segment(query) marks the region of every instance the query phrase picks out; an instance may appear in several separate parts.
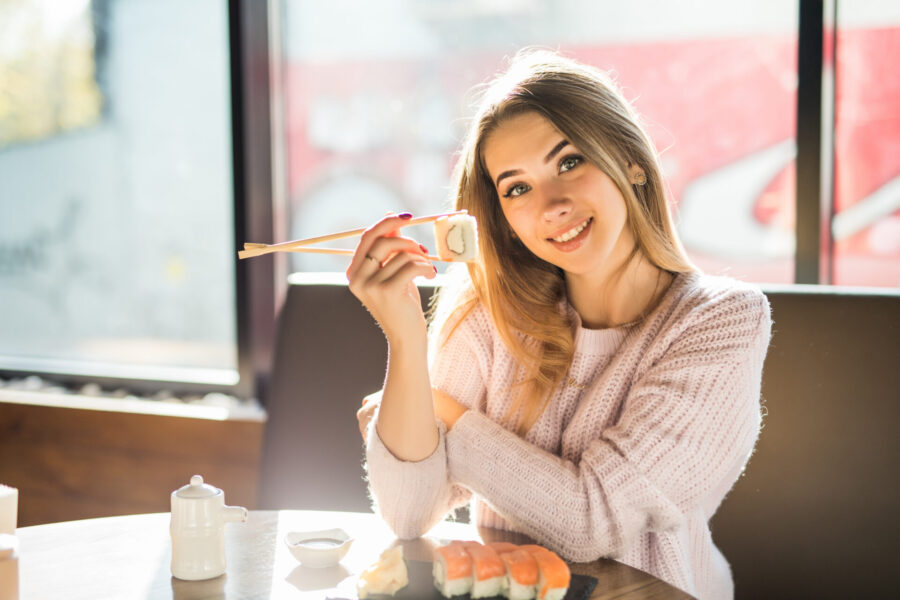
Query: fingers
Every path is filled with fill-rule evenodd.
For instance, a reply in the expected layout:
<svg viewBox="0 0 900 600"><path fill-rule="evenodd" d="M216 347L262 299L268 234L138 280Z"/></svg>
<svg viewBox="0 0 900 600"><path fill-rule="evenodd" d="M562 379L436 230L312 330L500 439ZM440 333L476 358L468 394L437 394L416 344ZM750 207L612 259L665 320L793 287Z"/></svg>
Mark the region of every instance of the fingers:
<svg viewBox="0 0 900 600"><path fill-rule="evenodd" d="M364 442L366 441L368 425L373 417L378 404L377 402L367 402L356 412L357 416L360 433Z"/></svg>
<svg viewBox="0 0 900 600"><path fill-rule="evenodd" d="M382 237L374 242L367 253L367 257L371 257L377 259L377 263L383 267L396 255L405 252L423 256L427 255L427 248L411 238L398 236L396 237Z"/></svg>
<svg viewBox="0 0 900 600"><path fill-rule="evenodd" d="M347 270L346 275L352 286L361 276L365 278L369 277L391 261L394 257L406 253L412 253L420 257L427 253L427 249L411 238L399 237L380 237L364 249L362 243L357 249L351 264Z"/></svg>
<svg viewBox="0 0 900 600"><path fill-rule="evenodd" d="M359 429L364 443L366 442L367 434L367 428L369 423L373 417L376 409L382 398L383 390L380 390L364 397L361 407L356 414L358 421Z"/></svg>
<svg viewBox="0 0 900 600"><path fill-rule="evenodd" d="M371 402L380 402L383 394L383 389L367 395L363 398L362 407Z"/></svg>
<svg viewBox="0 0 900 600"><path fill-rule="evenodd" d="M419 296L410 292L414 277L434 278L437 270L427 257L427 250L413 239L397 235L405 219L401 216L389 216L375 224L363 234L347 273L350 292L359 299L376 320L388 338L425 335L425 321Z"/></svg>
<svg viewBox="0 0 900 600"><path fill-rule="evenodd" d="M401 273L409 273L410 269L403 270L409 263L419 266L408 279L418 276L433 277L436 269L426 257L427 249L411 238L401 237L381 237L371 244L366 253L362 255L362 247L358 248L347 274L351 291L362 299L363 290L370 284L384 283Z"/></svg>
<svg viewBox="0 0 900 600"><path fill-rule="evenodd" d="M369 254L373 244L381 238L386 236L391 237L395 236L397 231L413 216L409 213L402 213L397 215L390 215L385 217L364 232L361 237L354 257L347 272L349 277L351 272L355 273L360 267L367 254ZM381 257L382 260L387 257Z"/></svg>
<svg viewBox="0 0 900 600"><path fill-rule="evenodd" d="M373 274L371 279L373 283L383 283L388 284L395 282L399 285L405 285L416 276L423 276L429 278L435 277L436 267L420 253L403 252L395 254Z"/></svg>

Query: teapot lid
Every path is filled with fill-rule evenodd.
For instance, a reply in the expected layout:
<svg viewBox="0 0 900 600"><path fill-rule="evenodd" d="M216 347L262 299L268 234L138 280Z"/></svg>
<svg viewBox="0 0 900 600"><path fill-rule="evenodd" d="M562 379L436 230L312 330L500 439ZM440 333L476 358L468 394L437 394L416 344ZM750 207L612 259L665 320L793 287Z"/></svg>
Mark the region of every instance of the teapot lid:
<svg viewBox="0 0 900 600"><path fill-rule="evenodd" d="M190 484L183 486L176 491L175 495L180 498L204 498L213 496L221 493L221 490L209 484L204 483L202 476L198 474L191 476Z"/></svg>

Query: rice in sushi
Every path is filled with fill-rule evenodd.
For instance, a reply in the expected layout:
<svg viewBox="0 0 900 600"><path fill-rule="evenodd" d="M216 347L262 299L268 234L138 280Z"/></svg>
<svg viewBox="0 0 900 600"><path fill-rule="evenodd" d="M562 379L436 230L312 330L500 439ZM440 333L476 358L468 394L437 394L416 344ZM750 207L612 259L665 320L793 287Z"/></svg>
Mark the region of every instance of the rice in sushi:
<svg viewBox="0 0 900 600"><path fill-rule="evenodd" d="M539 568L537 562L530 552L517 547L514 551L502 553L500 556L506 567L508 575L508 582L507 597L511 600L530 600L536 597L539 580Z"/></svg>
<svg viewBox="0 0 900 600"><path fill-rule="evenodd" d="M467 262L474 260L477 254L477 223L474 217L464 214L453 215L441 217L434 221L434 233L438 254L442 261Z"/></svg>
<svg viewBox="0 0 900 600"><path fill-rule="evenodd" d="M567 592L571 579L571 575L568 565L555 553L541 546L535 545L525 545L521 547L529 552L536 560L539 570L539 579L537 589L537 600L562 600Z"/></svg>
<svg viewBox="0 0 900 600"><path fill-rule="evenodd" d="M507 579L506 565L494 549L476 542L471 542L464 545L473 560L474 577L471 595L473 599L497 596L506 591Z"/></svg>
<svg viewBox="0 0 900 600"><path fill-rule="evenodd" d="M452 542L436 549L434 553L433 572L435 586L446 598L467 594L471 591L474 578L473 561L469 553L461 542Z"/></svg>
<svg viewBox="0 0 900 600"><path fill-rule="evenodd" d="M500 542L484 544L468 541L455 541L435 550L433 571L435 587L447 598L469 594L474 599L503 595L511 600L562 600L567 593L571 578L569 567L558 555L546 548L534 544L518 546L510 543Z"/></svg>

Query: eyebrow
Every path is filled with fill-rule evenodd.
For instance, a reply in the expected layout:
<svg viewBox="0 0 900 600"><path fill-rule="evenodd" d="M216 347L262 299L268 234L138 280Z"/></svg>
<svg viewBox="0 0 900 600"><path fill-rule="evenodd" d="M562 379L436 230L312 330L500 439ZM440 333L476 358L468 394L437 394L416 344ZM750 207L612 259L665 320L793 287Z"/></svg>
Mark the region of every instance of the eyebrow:
<svg viewBox="0 0 900 600"><path fill-rule="evenodd" d="M542 162L547 163L553 159L561 150L570 143L564 139L551 149L544 158ZM523 173L519 168L502 172L496 179L496 185L499 187L500 182L505 178L517 175Z"/></svg>

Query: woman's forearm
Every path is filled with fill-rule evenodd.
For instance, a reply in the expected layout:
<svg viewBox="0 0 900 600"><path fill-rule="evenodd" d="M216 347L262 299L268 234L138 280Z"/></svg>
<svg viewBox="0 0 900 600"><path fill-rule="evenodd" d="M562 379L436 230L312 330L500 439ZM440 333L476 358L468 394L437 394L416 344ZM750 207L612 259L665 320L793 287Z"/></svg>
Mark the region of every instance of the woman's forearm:
<svg viewBox="0 0 900 600"><path fill-rule="evenodd" d="M407 339L389 342L387 374L381 403L376 423L377 432L383 443L398 459L414 462L423 460L433 453L439 440L439 434L436 422L427 363L427 344L424 339L413 341Z"/></svg>

